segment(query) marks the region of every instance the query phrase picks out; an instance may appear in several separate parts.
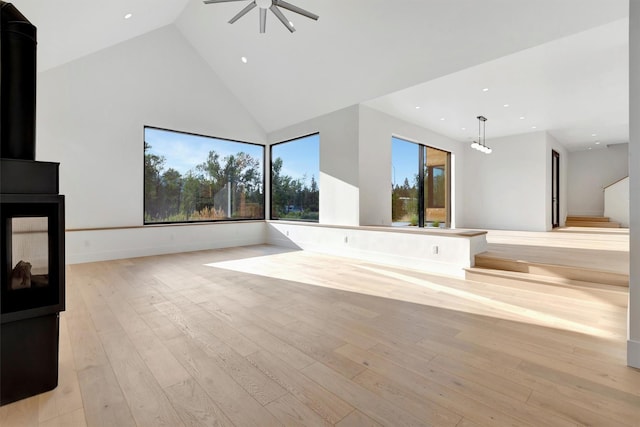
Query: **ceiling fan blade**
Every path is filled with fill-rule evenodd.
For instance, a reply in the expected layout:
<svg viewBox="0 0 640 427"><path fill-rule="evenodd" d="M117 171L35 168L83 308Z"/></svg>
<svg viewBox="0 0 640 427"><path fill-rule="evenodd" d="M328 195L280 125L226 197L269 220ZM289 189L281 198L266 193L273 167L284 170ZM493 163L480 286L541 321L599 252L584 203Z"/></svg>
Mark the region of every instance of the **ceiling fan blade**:
<svg viewBox="0 0 640 427"><path fill-rule="evenodd" d="M254 1L253 1L244 8L236 15L228 21L231 25L232 24L249 12L251 10L257 6L256 2Z"/></svg>
<svg viewBox="0 0 640 427"><path fill-rule="evenodd" d="M209 4L227 2L245 1L247 0L203 0L204 5L205 4Z"/></svg>
<svg viewBox="0 0 640 427"><path fill-rule="evenodd" d="M274 0L274 4L279 7L281 7L288 10L306 17L314 20L318 20L319 16L305 10L296 6L281 0Z"/></svg>
<svg viewBox="0 0 640 427"><path fill-rule="evenodd" d="M282 13L274 3L270 8L270 9L274 14L292 34L295 30L295 29L293 25Z"/></svg>
<svg viewBox="0 0 640 427"><path fill-rule="evenodd" d="M267 9L264 9L260 8L260 33L265 33L266 31L266 25Z"/></svg>

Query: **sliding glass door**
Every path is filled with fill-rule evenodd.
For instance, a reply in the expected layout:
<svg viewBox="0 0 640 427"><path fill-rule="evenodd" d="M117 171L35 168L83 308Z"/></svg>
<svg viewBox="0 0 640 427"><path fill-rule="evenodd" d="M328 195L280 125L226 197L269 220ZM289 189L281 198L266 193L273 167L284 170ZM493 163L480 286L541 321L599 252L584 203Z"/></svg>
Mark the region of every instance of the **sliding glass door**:
<svg viewBox="0 0 640 427"><path fill-rule="evenodd" d="M394 226L448 226L450 222L450 203L449 198L450 190L449 186L450 153L445 151L393 137L392 142L392 220Z"/></svg>
<svg viewBox="0 0 640 427"><path fill-rule="evenodd" d="M450 153L434 148L424 146L424 189L425 193L424 202L425 222L428 224L446 224L447 227L450 222L448 205L449 207L449 165Z"/></svg>

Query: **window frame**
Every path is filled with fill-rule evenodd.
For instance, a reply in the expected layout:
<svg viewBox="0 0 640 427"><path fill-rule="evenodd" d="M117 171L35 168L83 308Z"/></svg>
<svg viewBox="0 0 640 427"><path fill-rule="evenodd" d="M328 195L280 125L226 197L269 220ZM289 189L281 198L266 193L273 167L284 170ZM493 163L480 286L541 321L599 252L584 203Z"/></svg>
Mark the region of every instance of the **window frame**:
<svg viewBox="0 0 640 427"><path fill-rule="evenodd" d="M318 221L301 219L300 220L284 218L273 218L273 160L274 162L273 153L273 147L317 135L320 137L320 132L316 131L311 133L296 137L270 144L269 147L269 211L268 219L274 221L289 221L302 222L319 223L319 208L318 211ZM317 179L318 189L318 199L320 192L320 138L318 138L318 175Z"/></svg>
<svg viewBox="0 0 640 427"><path fill-rule="evenodd" d="M236 222L259 221L263 221L267 218L265 214L266 200L266 144L244 141L201 134L193 132L189 132L148 125L143 125L143 154L142 158L143 168L143 181L142 185L143 195L143 226L168 225L193 224L219 223L224 222ZM261 209L262 214L260 218L243 218L207 219L203 219L179 221L169 221L147 222L145 218L146 208L145 186L146 188L145 159L146 129L152 129L186 135L223 141L250 145L262 147L262 194L261 201L263 209Z"/></svg>

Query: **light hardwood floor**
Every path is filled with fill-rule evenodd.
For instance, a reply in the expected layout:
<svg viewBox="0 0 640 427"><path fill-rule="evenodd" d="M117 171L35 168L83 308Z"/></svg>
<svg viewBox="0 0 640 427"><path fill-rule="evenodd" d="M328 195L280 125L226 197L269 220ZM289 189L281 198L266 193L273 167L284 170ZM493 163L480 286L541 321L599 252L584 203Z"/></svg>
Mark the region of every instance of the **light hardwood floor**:
<svg viewBox="0 0 640 427"><path fill-rule="evenodd" d="M267 246L249 247L68 266L67 311L61 315L60 384L56 390L0 408L0 426L268 426L277 425L330 426L576 426L581 425L640 426L640 371L625 367L627 288L600 286L585 288L536 284L511 286L471 282L346 259Z"/></svg>

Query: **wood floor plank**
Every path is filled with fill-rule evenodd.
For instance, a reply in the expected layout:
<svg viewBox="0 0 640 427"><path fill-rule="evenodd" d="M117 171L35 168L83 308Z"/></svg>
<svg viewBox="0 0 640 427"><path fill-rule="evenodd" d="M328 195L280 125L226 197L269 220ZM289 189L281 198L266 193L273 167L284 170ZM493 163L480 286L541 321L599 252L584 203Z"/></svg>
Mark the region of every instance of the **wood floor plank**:
<svg viewBox="0 0 640 427"><path fill-rule="evenodd" d="M322 418L308 407L300 402L290 394L286 394L278 399L271 402L265 406L284 426L313 427L328 427L333 426Z"/></svg>
<svg viewBox="0 0 640 427"><path fill-rule="evenodd" d="M83 408L81 393L71 347L71 343L67 326L66 313L61 313L59 328L59 340L58 387L51 391L38 395L39 413L39 422L43 422L49 419L59 417Z"/></svg>
<svg viewBox="0 0 640 427"><path fill-rule="evenodd" d="M438 356L430 361L428 366L439 371L446 372L450 374L477 384L481 384L495 392L500 393L525 403L532 393L532 389L507 379L496 376L491 377L491 381L487 381L487 374L470 368L470 366L459 362L455 359L443 356Z"/></svg>
<svg viewBox="0 0 640 427"><path fill-rule="evenodd" d="M39 424L38 401L37 399L24 399L19 401L6 405L0 407L0 425L3 427L35 427Z"/></svg>
<svg viewBox="0 0 640 427"><path fill-rule="evenodd" d="M466 400L466 405L486 410L492 406L498 410L492 412L492 417L508 417L518 421L523 424L530 423L544 425L562 425L563 423L555 417L542 411L537 411L509 395L494 391L487 385L490 381L483 381L482 384L467 380L461 375L455 375L438 369L432 364L427 365L422 373L411 372L405 368L365 351L352 346L346 346L336 351L341 351L354 360L360 360L372 370L385 377L392 378L406 389L417 386L423 390L429 389L432 399L439 400L446 395L455 396L455 400ZM443 406L455 412L460 410L449 401L443 400L439 403L440 409L435 405L428 413L441 414L443 418L452 416L450 412L442 407ZM355 381L361 383L372 377L366 371L362 376L356 377ZM434 420L434 422L442 422L442 420ZM408 406L407 409L416 409ZM403 388L397 387L398 391ZM512 388L518 386L513 384Z"/></svg>
<svg viewBox="0 0 640 427"><path fill-rule="evenodd" d="M381 340L381 336L373 336L367 335L358 330L357 323L349 323L334 315L334 310L325 310L318 304L309 303L303 304L298 303L294 305L287 305L285 309L290 315L295 316L296 322L303 322L315 327L320 327L326 334L339 339L345 342L351 342L362 348L368 348L376 344Z"/></svg>
<svg viewBox="0 0 640 427"><path fill-rule="evenodd" d="M196 381L192 377L184 382L178 383L166 388L165 391L169 399L185 426L190 427L202 427L206 426L217 427L235 427L231 421L218 406L211 399Z"/></svg>
<svg viewBox="0 0 640 427"><path fill-rule="evenodd" d="M534 426L525 422L520 421L506 413L493 407L484 405L476 400L435 383L421 380L416 383L408 382L407 378L396 379L392 376L380 374L372 370L367 370L354 379L359 385L384 399L399 405L403 410L415 413L424 410L420 404L426 400L433 405L437 405L456 415L453 417L447 417L435 425L456 425L464 416L481 425L488 426L502 425L517 426Z"/></svg>
<svg viewBox="0 0 640 427"><path fill-rule="evenodd" d="M219 346L214 353L216 357L215 362L226 372L252 396L263 405L267 404L286 394L286 390L279 385L250 363L247 359L236 353L232 349Z"/></svg>
<svg viewBox="0 0 640 427"><path fill-rule="evenodd" d="M396 346L392 347L381 343L367 349L369 352L388 359L400 365L416 372L422 372L427 363L438 355L421 347L413 346Z"/></svg>
<svg viewBox="0 0 640 427"><path fill-rule="evenodd" d="M136 423L132 415L128 404L118 383L114 373L110 365L87 367L78 373L80 386L82 391L84 410L88 426L103 427L119 426L128 427L135 427Z"/></svg>
<svg viewBox="0 0 640 427"><path fill-rule="evenodd" d="M328 391L296 370L290 370L274 355L264 350L260 351L248 356L249 361L284 388L293 396L318 414L323 419L327 422L333 424L337 422L353 410L352 406L334 394Z"/></svg>
<svg viewBox="0 0 640 427"><path fill-rule="evenodd" d="M614 386L626 392L640 396L640 372L631 370L625 367L605 366L594 361L581 361L577 358L570 358L566 355L558 356L562 353L546 347L537 345L533 342L523 342L514 337L510 339L510 345L505 347L506 341L504 337L497 336L488 331L482 334L460 333L460 339L490 348L502 348L505 353L522 359L532 367L539 364L543 366L557 366L558 370L606 386ZM575 366L580 363L587 366ZM621 375L616 375L616 370Z"/></svg>
<svg viewBox="0 0 640 427"><path fill-rule="evenodd" d="M87 425L83 409L81 408L76 410L56 417L45 421L40 423L38 427L86 427Z"/></svg>
<svg viewBox="0 0 640 427"><path fill-rule="evenodd" d="M258 345L262 349L270 352L278 357L288 365L296 369L301 369L315 362L315 360L296 348L281 340L260 327L256 325L248 325L241 328L239 331Z"/></svg>
<svg viewBox="0 0 640 427"><path fill-rule="evenodd" d="M528 400L528 404L541 410L552 412L579 425L584 425L601 426L606 427L615 424L621 426L625 425L630 426L637 425L640 420L640 408L638 414L629 424L619 421L619 417L602 416L597 411L575 405L571 402L563 401L559 401L555 399L556 395L549 393L541 393L535 390Z"/></svg>
<svg viewBox="0 0 640 427"><path fill-rule="evenodd" d="M107 332L100 335L115 375L130 408L132 414L138 425L173 426L184 426L153 375L137 352L127 336L120 332Z"/></svg>
<svg viewBox="0 0 640 427"><path fill-rule="evenodd" d="M271 330L272 333L282 340L286 342L312 358L325 364L338 371L350 379L361 372L364 368L356 363L332 351L335 348L344 344L344 342L320 333L314 329L302 324L296 324L295 327Z"/></svg>
<svg viewBox="0 0 640 427"><path fill-rule="evenodd" d="M259 403L227 373L191 339L187 337L178 337L166 343L170 350L182 364L212 400L236 426L279 425L278 420Z"/></svg>
<svg viewBox="0 0 640 427"><path fill-rule="evenodd" d="M383 427L383 425L377 422L361 412L357 410L355 410L352 412L342 420L336 424L336 427Z"/></svg>
<svg viewBox="0 0 640 427"><path fill-rule="evenodd" d="M420 419L407 412L400 409L396 406L356 383L349 380L337 372L320 363L316 363L305 368L301 371L307 376L344 400L351 402L359 410L383 425L404 426L430 426L428 422Z"/></svg>
<svg viewBox="0 0 640 427"><path fill-rule="evenodd" d="M80 309L74 313L67 316L68 329L71 343L75 366L78 371L95 366L103 366L109 363L96 330L93 326L93 322L86 309L83 302L78 305L82 304L83 311Z"/></svg>
<svg viewBox="0 0 640 427"><path fill-rule="evenodd" d="M188 380L190 376L188 373L169 351L151 329L139 329L132 332L129 336L138 353L160 386L164 388L174 384Z"/></svg>
<svg viewBox="0 0 640 427"><path fill-rule="evenodd" d="M348 426L359 425L538 426L614 425L636 427L640 414L640 371L626 367L626 307L629 290L598 284L524 282L508 278L481 283L315 253L262 245L74 265L67 267L67 309L60 321L60 385L54 391L0 407L0 425L40 425L139 426L163 423L191 425L258 426L310 424ZM628 234L498 232L494 238L507 245L529 246L526 251L545 251L553 257L555 248L581 248L596 258L628 256ZM569 254L559 250L558 260Z"/></svg>

